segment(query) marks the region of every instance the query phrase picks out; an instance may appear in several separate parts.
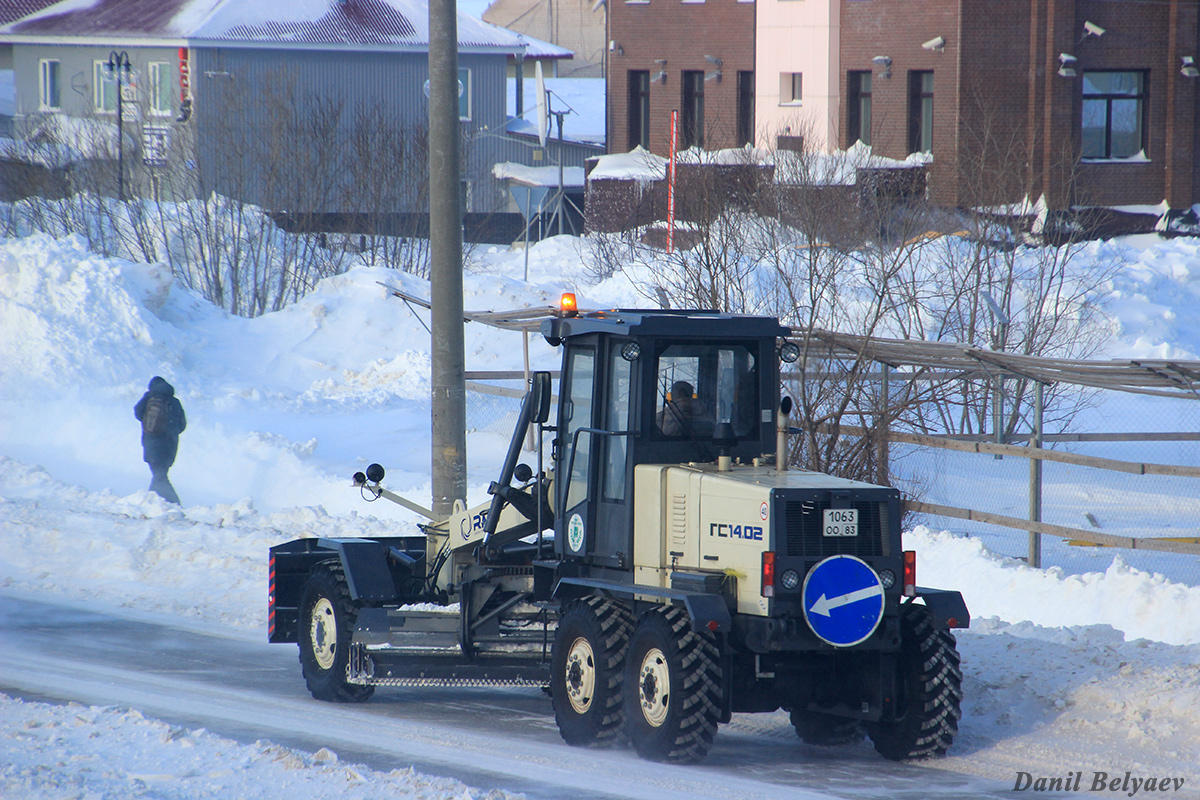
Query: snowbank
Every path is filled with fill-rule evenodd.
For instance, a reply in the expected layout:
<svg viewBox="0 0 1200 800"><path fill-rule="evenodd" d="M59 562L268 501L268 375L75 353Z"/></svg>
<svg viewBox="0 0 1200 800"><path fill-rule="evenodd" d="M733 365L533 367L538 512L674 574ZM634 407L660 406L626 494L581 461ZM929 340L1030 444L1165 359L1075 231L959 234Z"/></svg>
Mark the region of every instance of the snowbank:
<svg viewBox="0 0 1200 800"><path fill-rule="evenodd" d="M0 796L33 800L75 797L87 800L151 797L161 800L204 797L255 798L262 800L292 800L297 797L335 797L345 800L377 800L382 797L421 800L501 800L518 797L499 790L478 792L455 780L422 775L407 767L385 773L341 762L336 753L326 748L310 754L261 740L245 746L200 729L189 730L146 718L135 709L107 708L70 704L62 706L25 702L0 694L0 748L5 754L0 770Z"/></svg>

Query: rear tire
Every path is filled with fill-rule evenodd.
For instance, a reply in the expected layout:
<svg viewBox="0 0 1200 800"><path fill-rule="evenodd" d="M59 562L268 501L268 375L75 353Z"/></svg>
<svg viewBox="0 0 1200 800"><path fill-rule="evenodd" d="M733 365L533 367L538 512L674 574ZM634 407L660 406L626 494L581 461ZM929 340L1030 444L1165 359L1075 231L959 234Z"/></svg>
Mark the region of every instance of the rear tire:
<svg viewBox="0 0 1200 800"><path fill-rule="evenodd" d="M818 746L838 746L856 743L862 740L865 734L860 721L824 713L798 709L791 711L790 719L799 737L807 744Z"/></svg>
<svg viewBox="0 0 1200 800"><path fill-rule="evenodd" d="M374 686L347 683L350 644L359 607L350 598L341 564L335 559L314 566L305 585L301 599L299 633L300 661L308 690L315 699L332 702L364 702L374 694Z"/></svg>
<svg viewBox="0 0 1200 800"><path fill-rule="evenodd" d="M624 720L623 688L624 662L632 626L632 615L624 606L596 595L569 602L561 611L552 652L551 692L556 722L563 739L572 746L607 746L616 740Z"/></svg>
<svg viewBox="0 0 1200 800"><path fill-rule="evenodd" d="M683 609L670 607L641 615L634 633L626 660L626 723L630 738L640 757L651 760L685 763L703 760L711 747L720 716L721 669L718 650L712 635L691 630L689 617Z"/></svg>
<svg viewBox="0 0 1200 800"><path fill-rule="evenodd" d="M926 607L909 603L901 607L901 647L895 720L868 723L867 730L877 751L886 758L893 760L922 759L943 756L951 745L961 716L962 676L954 635L934 627L932 615Z"/></svg>

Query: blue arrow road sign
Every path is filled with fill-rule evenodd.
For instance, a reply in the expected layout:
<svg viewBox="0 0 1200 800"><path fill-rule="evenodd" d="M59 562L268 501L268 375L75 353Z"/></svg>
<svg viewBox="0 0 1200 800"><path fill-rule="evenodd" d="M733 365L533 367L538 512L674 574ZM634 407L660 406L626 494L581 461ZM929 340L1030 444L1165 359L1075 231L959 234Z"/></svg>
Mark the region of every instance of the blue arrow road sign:
<svg viewBox="0 0 1200 800"><path fill-rule="evenodd" d="M804 615L810 627L821 640L838 647L846 647L858 644L870 637L882 619L884 607L884 589L878 576L868 564L851 555L836 555L821 561L806 576L802 593Z"/></svg>

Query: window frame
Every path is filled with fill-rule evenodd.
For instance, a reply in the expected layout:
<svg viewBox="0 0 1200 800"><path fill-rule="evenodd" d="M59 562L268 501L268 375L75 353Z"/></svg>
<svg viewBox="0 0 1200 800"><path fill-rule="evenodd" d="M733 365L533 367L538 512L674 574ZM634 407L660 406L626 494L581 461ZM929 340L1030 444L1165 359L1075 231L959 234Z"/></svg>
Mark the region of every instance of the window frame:
<svg viewBox="0 0 1200 800"><path fill-rule="evenodd" d="M737 71L737 127L738 145L743 146L754 143L755 94L755 73L751 70Z"/></svg>
<svg viewBox="0 0 1200 800"><path fill-rule="evenodd" d="M683 150L693 146L703 148L705 140L705 86L705 74L703 70L682 70L681 75L681 146Z"/></svg>
<svg viewBox="0 0 1200 800"><path fill-rule="evenodd" d="M780 74L780 89L779 106L801 106L803 102L803 72L785 72Z"/></svg>
<svg viewBox="0 0 1200 800"><path fill-rule="evenodd" d="M174 64L170 62L153 61L148 64L148 79L149 113L153 116L166 117L174 115L172 99L174 95L172 81ZM167 102L165 108L159 105L159 101L163 99Z"/></svg>
<svg viewBox="0 0 1200 800"><path fill-rule="evenodd" d="M934 107L935 87L933 70L912 70L908 72L909 90L909 153L933 153L934 135ZM928 77L928 88L925 84Z"/></svg>
<svg viewBox="0 0 1200 800"><path fill-rule="evenodd" d="M1123 70L1104 69L1100 70L1087 70L1082 73L1080 117L1080 160L1091 162L1134 159L1140 152L1144 154L1147 146L1147 120L1149 70ZM1113 128L1113 106L1116 101L1135 101L1136 107L1138 146L1133 152L1116 156L1113 152L1114 133ZM1088 103L1104 103L1103 155L1086 154L1087 143L1084 123ZM1088 77L1100 74L1109 75L1135 75L1138 79L1138 86L1135 93L1105 92L1087 93Z"/></svg>
<svg viewBox="0 0 1200 800"><path fill-rule="evenodd" d="M635 146L640 146L647 150L650 150L650 70L627 70L627 98L628 106L627 135L628 149L632 150Z"/></svg>
<svg viewBox="0 0 1200 800"><path fill-rule="evenodd" d="M44 58L39 60L39 110L44 112L61 111L61 59Z"/></svg>
<svg viewBox="0 0 1200 800"><path fill-rule="evenodd" d="M120 90L116 81L110 82L104 80L104 74L107 70L108 60L93 60L93 109L96 113L105 114L117 114L117 92ZM111 107L104 106L108 97L111 93L112 103Z"/></svg>
<svg viewBox="0 0 1200 800"><path fill-rule="evenodd" d="M871 132L873 109L873 72L869 70L850 70L847 74L847 146L852 146L860 140L865 146L871 146ZM865 92L863 88L864 77L866 85Z"/></svg>
<svg viewBox="0 0 1200 800"><path fill-rule="evenodd" d="M473 77L471 68L463 67L458 67L458 82L463 88L462 92L459 96L459 120L470 121L472 118L473 107L472 100L472 83Z"/></svg>

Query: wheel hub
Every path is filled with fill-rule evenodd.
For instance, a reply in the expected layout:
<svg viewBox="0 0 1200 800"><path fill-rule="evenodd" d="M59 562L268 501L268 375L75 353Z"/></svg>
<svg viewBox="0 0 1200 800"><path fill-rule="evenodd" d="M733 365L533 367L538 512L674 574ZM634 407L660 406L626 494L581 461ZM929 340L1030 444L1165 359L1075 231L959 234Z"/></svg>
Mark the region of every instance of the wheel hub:
<svg viewBox="0 0 1200 800"><path fill-rule="evenodd" d="M336 655L337 634L335 613L332 604L328 598L320 597L313 607L310 622L310 640L312 647L313 655L318 667L323 670L328 670L333 667Z"/></svg>
<svg viewBox="0 0 1200 800"><path fill-rule="evenodd" d="M596 675L593 651L589 641L583 637L579 637L571 645L568 651L566 662L566 678L565 682L567 697L574 712L580 715L585 714L590 708L594 694Z"/></svg>
<svg viewBox="0 0 1200 800"><path fill-rule="evenodd" d="M668 714L670 694L670 677L666 657L659 648L651 648L644 656L640 665L638 686L640 706L646 722L654 727L659 727L665 722Z"/></svg>

